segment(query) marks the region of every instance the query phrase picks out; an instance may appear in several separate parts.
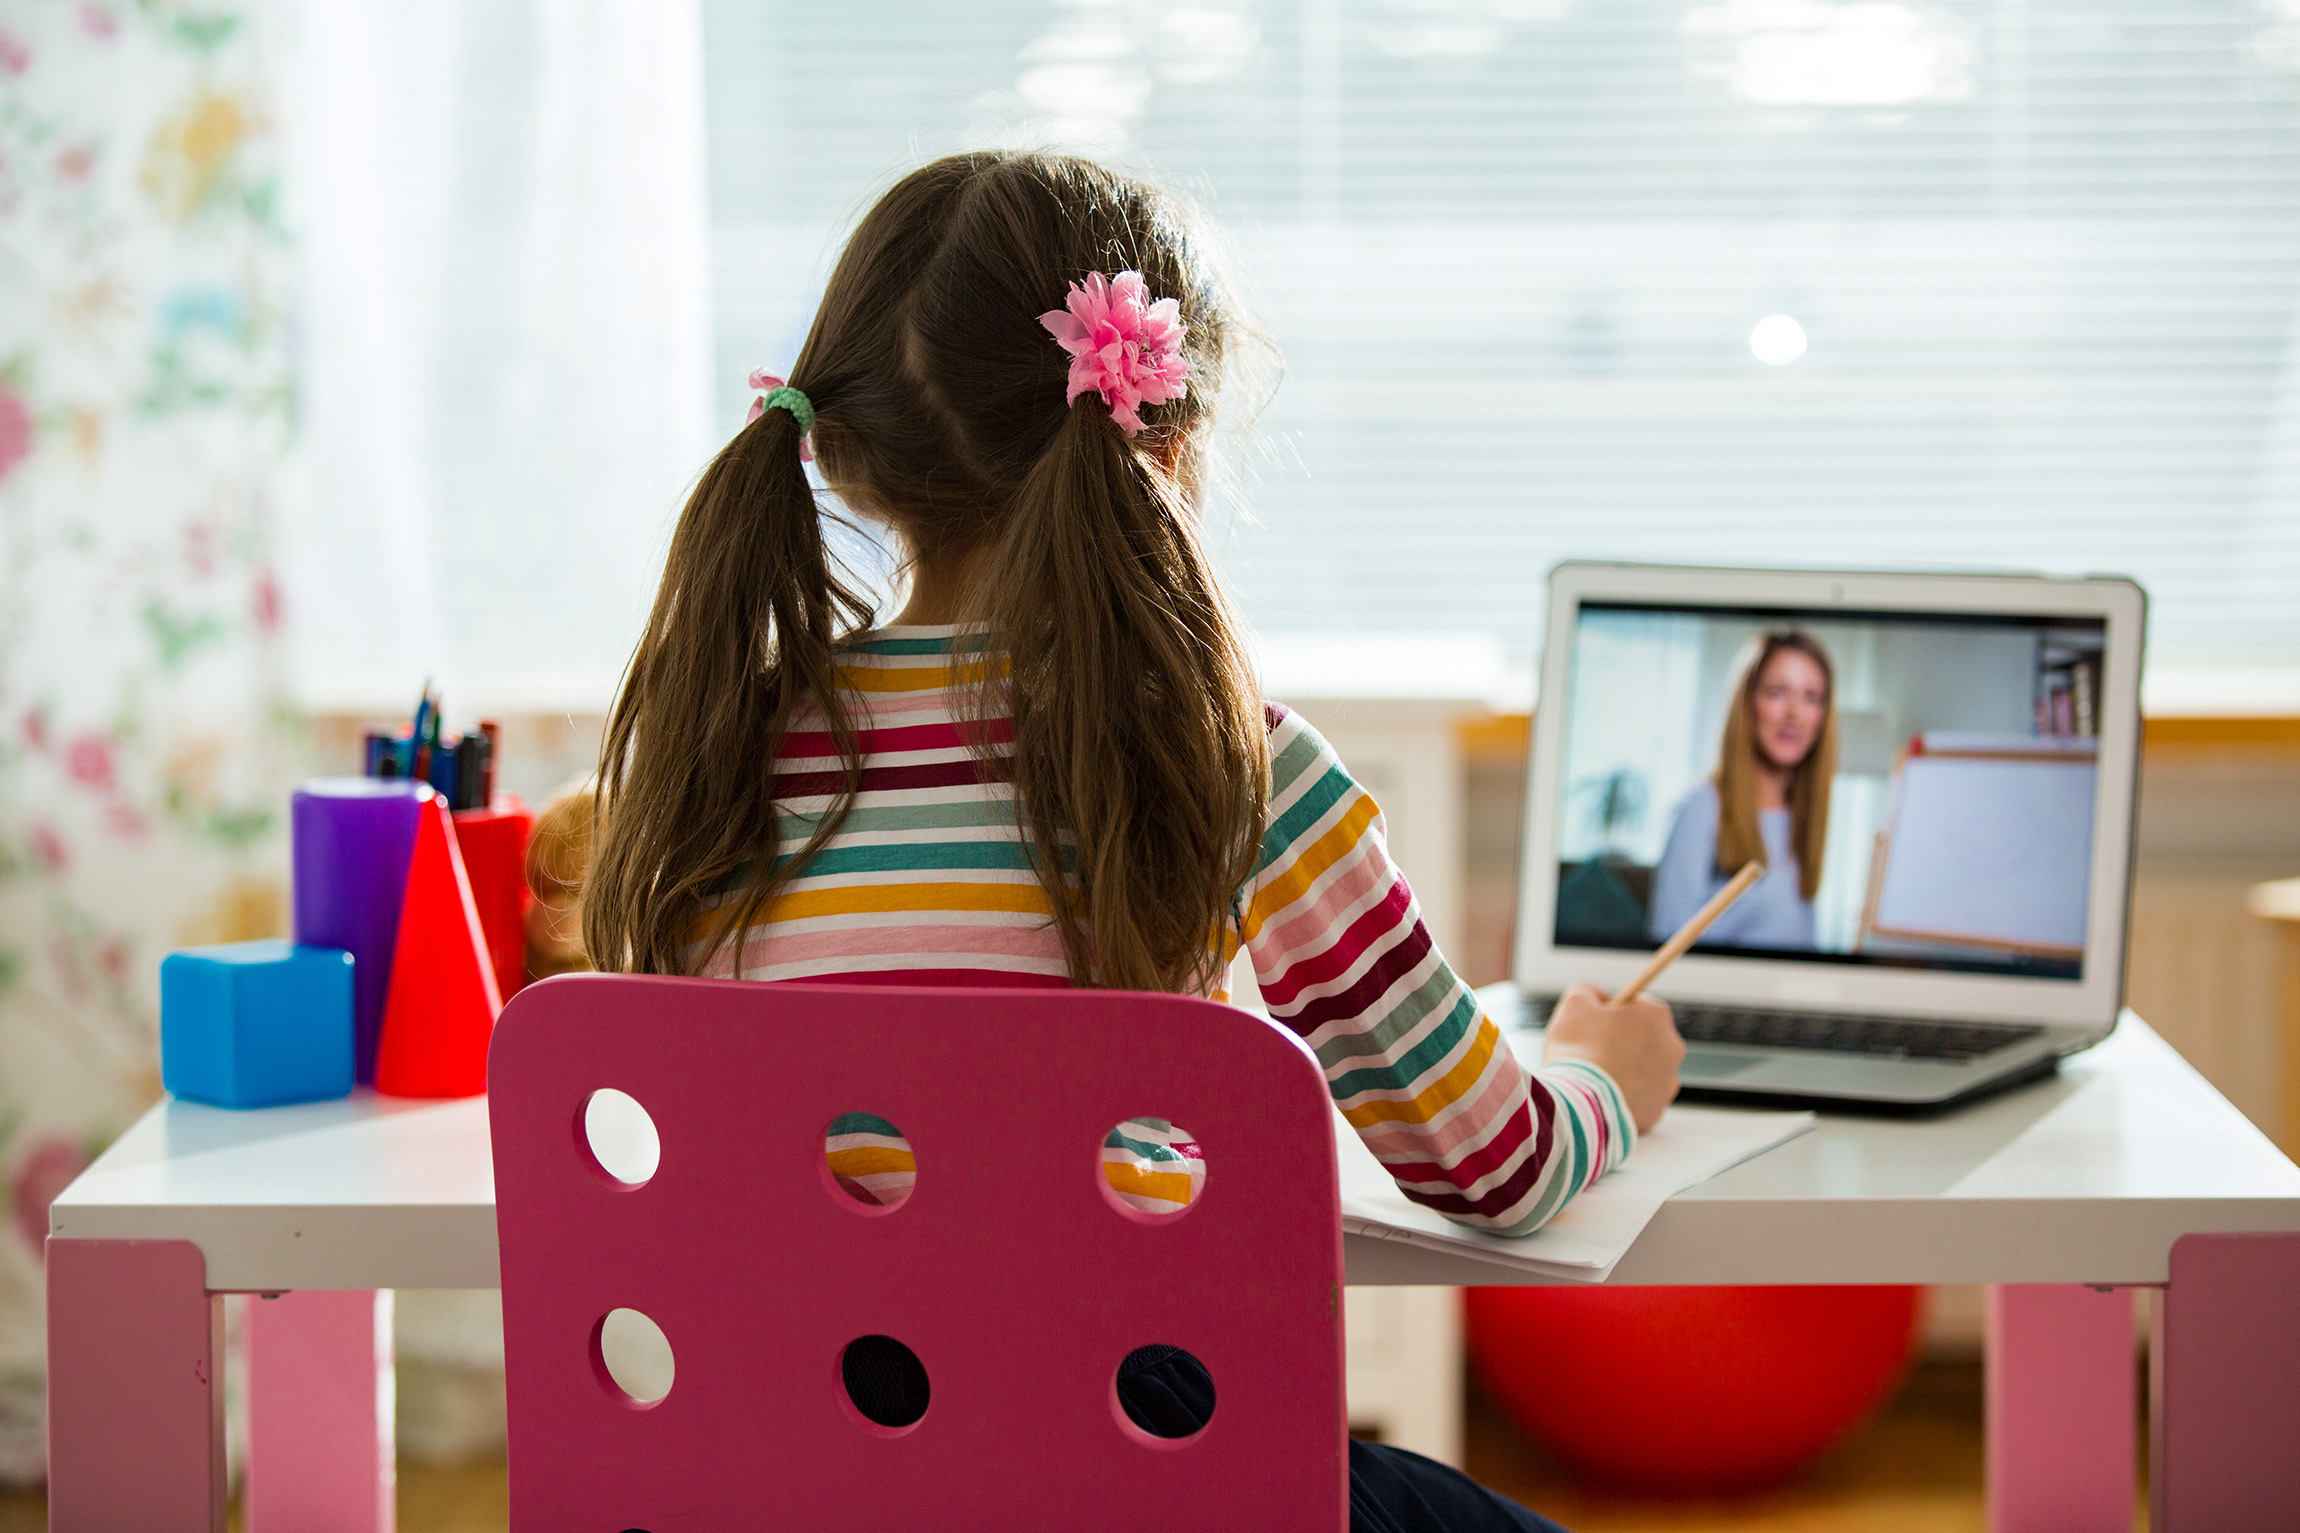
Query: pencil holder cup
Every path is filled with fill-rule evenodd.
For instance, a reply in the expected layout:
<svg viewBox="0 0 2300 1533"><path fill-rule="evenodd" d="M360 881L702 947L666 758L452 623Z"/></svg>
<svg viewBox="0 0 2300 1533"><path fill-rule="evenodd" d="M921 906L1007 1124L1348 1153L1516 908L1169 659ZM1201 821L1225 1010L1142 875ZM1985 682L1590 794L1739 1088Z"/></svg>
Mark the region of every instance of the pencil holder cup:
<svg viewBox="0 0 2300 1533"><path fill-rule="evenodd" d="M454 811L451 818L501 999L507 1002L526 982L525 922L528 897L524 863L533 818L523 801L513 794L498 793L487 808Z"/></svg>
<svg viewBox="0 0 2300 1533"><path fill-rule="evenodd" d="M344 1096L353 1086L353 956L342 949L264 940L177 951L163 958L160 968L162 1079L166 1090L180 1098L233 1108L250 1108Z"/></svg>

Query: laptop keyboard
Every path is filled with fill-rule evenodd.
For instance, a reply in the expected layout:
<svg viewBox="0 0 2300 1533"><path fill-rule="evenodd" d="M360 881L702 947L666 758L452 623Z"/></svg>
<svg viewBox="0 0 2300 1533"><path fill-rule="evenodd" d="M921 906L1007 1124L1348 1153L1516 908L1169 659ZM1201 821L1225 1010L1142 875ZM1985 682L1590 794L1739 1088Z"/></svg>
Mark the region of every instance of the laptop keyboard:
<svg viewBox="0 0 2300 1533"><path fill-rule="evenodd" d="M2043 1032L2037 1025L1919 1020L1847 1014L1771 1011L1719 1006L1679 1005L1674 1010L1678 1032L1690 1043L1715 1043L1814 1050L1953 1062L1976 1059ZM1529 1022L1545 1022L1555 998L1528 997Z"/></svg>

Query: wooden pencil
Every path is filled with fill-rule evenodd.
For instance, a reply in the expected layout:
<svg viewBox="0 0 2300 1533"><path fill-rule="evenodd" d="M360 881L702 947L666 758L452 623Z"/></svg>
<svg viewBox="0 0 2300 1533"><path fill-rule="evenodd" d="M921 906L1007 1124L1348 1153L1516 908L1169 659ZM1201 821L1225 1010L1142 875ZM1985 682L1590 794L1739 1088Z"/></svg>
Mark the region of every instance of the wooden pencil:
<svg viewBox="0 0 2300 1533"><path fill-rule="evenodd" d="M1709 927L1763 876L1766 865L1753 859L1743 867L1663 944L1641 970L1609 1000L1609 1004L1620 1005L1633 1000L1706 932Z"/></svg>

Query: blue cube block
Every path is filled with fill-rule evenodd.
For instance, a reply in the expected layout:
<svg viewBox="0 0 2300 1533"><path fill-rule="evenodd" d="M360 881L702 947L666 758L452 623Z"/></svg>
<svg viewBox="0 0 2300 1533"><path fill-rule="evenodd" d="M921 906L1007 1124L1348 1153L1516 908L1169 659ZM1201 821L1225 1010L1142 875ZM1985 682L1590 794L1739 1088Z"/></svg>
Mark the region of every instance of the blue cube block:
<svg viewBox="0 0 2300 1533"><path fill-rule="evenodd" d="M162 1084L176 1097L228 1107L249 1108L345 1096L353 1086L353 957L345 950L271 939L174 951L160 965Z"/></svg>

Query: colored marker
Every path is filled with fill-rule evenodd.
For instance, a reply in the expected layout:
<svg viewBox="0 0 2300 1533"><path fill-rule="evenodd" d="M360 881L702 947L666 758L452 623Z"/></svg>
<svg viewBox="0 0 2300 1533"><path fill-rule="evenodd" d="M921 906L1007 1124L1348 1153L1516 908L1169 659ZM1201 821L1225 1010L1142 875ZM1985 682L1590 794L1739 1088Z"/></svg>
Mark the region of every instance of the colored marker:
<svg viewBox="0 0 2300 1533"><path fill-rule="evenodd" d="M495 769L500 747L501 724L494 720L482 720L480 726L481 734L486 743L486 749L481 758L478 808L491 808L494 794Z"/></svg>

